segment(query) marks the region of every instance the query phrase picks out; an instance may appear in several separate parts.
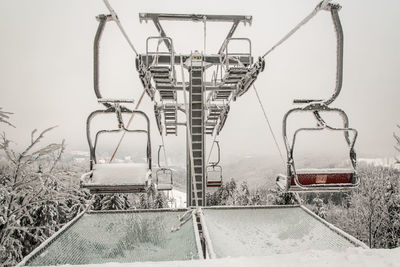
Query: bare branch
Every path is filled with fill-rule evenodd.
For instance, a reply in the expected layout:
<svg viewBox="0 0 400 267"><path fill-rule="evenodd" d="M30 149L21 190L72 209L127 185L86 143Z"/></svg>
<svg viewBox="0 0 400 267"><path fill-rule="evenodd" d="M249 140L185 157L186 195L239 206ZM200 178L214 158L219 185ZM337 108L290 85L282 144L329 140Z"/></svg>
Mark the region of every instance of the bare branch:
<svg viewBox="0 0 400 267"><path fill-rule="evenodd" d="M2 141L2 143L0 143L0 149L4 150L5 153L8 159L15 164L17 164L16 159L17 158L13 157L14 153L11 153L13 152L9 150L9 146L10 140L7 139L5 134L4 131L1 135Z"/></svg>
<svg viewBox="0 0 400 267"><path fill-rule="evenodd" d="M32 139L32 143L20 154L20 158L19 160L23 158L36 144L40 142L40 141L44 136L44 134L57 127L58 126L55 126L48 128L41 132L39 136L35 138L33 138L33 136L36 131L36 129L32 131L31 137Z"/></svg>
<svg viewBox="0 0 400 267"><path fill-rule="evenodd" d="M54 162L53 161L52 167L51 167L49 172L52 173L52 172L57 164L60 160L62 155L65 150L65 139L63 139L61 145L58 155Z"/></svg>
<svg viewBox="0 0 400 267"><path fill-rule="evenodd" d="M31 133L31 144L34 143L34 135L37 131L37 129L34 129Z"/></svg>

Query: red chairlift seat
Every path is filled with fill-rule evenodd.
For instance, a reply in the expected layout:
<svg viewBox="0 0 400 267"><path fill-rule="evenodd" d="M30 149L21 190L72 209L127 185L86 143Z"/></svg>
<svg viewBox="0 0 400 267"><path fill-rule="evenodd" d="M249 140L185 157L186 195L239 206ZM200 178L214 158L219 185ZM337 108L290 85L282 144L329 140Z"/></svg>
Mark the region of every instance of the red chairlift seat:
<svg viewBox="0 0 400 267"><path fill-rule="evenodd" d="M320 191L340 191L352 188L354 186L356 178L356 172L352 169L300 169L296 171L298 181L298 185L296 182L295 176L296 175L292 174L288 183L287 176L280 175L277 179L277 184L280 188L289 192L293 192L304 191L304 186L311 190L315 187L314 189Z"/></svg>
<svg viewBox="0 0 400 267"><path fill-rule="evenodd" d="M218 145L217 146L217 161L215 162L209 162L209 163L206 167L206 187L211 188L218 188L222 186L222 168L219 164L220 160L220 147L219 142L214 140L214 144Z"/></svg>
<svg viewBox="0 0 400 267"><path fill-rule="evenodd" d="M206 186L210 188L213 187L217 187L217 188L222 186L222 167L219 165L211 164L206 167L207 179L207 181Z"/></svg>

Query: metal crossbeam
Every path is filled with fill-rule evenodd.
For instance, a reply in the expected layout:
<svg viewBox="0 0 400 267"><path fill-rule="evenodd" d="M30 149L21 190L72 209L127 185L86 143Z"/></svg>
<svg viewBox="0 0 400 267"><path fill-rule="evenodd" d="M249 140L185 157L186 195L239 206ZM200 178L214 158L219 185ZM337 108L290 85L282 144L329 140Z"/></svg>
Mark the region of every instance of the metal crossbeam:
<svg viewBox="0 0 400 267"><path fill-rule="evenodd" d="M178 14L156 13L139 13L139 18L140 22L145 21L157 19L159 20L182 21L204 22L204 20L208 21L219 22L240 22L252 24L252 16L230 15L218 15L196 14Z"/></svg>
<svg viewBox="0 0 400 267"><path fill-rule="evenodd" d="M173 58L169 55L157 55L157 59L159 64L170 64L172 59L175 65L179 65L181 56L176 54ZM230 59L229 62L230 65L237 65L239 60L243 65L250 65L253 61L253 57L251 56L240 56L236 58L238 59ZM221 64L221 55L215 54L211 54L209 55L205 55L204 54L203 59L205 63L217 64ZM146 65L146 61L151 62L153 62L155 55L150 55L143 54L139 55L141 62L145 63ZM183 63L185 63L190 57L190 55L182 55Z"/></svg>

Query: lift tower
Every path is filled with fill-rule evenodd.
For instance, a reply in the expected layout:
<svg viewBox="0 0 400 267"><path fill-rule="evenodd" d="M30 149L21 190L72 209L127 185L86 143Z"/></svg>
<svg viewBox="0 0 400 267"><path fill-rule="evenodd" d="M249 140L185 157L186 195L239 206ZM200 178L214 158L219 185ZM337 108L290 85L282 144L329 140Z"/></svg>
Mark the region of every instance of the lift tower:
<svg viewBox="0 0 400 267"><path fill-rule="evenodd" d="M234 33L240 23L251 24L252 16L209 15L199 14L177 14L139 13L140 21L152 21L159 32L159 36L148 37L146 44L146 53L138 55L137 66L145 91L156 103L154 109L158 127L161 135L177 134L177 125L188 125L190 130L187 134L187 200L188 206L205 206L206 174L205 140L207 135L218 135L224 125L229 109L230 102L240 96L248 90L264 67L264 61L261 59L254 64L251 52L251 41L247 38L232 38ZM195 51L190 54L177 54L174 48L172 39L168 37L160 23L164 20L174 21L209 22L218 22L233 23L219 50L211 54ZM189 81L177 81L178 66L183 66L188 73ZM188 102L186 106L178 101L177 93L185 89L188 91ZM237 42L244 45L244 50L231 52L228 48L230 42ZM179 122L177 118L177 110L185 113L188 124ZM158 41L157 49L153 52L149 48L149 42L153 40ZM158 47L162 41L167 48L168 52L159 52ZM219 75L214 71L213 75L205 75L206 69L214 68ZM158 90L160 102L157 103L156 94ZM193 160L194 167L190 166Z"/></svg>

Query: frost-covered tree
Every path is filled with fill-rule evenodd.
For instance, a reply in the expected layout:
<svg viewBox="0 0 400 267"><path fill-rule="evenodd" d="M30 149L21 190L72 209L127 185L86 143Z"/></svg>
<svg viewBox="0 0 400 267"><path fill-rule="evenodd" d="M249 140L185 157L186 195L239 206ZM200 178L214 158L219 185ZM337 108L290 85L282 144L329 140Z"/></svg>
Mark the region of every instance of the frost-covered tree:
<svg viewBox="0 0 400 267"><path fill-rule="evenodd" d="M84 207L84 200L74 194L74 190L65 181L66 176L58 172L56 166L65 150L65 142L48 144L44 146L39 146L45 134L55 127L39 132L39 135L35 129L31 134L30 144L19 153L11 148L12 143L3 132L0 136L0 150L4 151L5 159L1 162L0 171L0 262L5 265L14 265L35 247L52 234Z"/></svg>
<svg viewBox="0 0 400 267"><path fill-rule="evenodd" d="M165 196L166 195L161 192L158 192L156 195L154 202L154 208L163 208L167 206L167 200Z"/></svg>
<svg viewBox="0 0 400 267"><path fill-rule="evenodd" d="M102 210L125 210L130 208L130 205L126 194L109 194L111 195L106 195L100 200L101 204Z"/></svg>
<svg viewBox="0 0 400 267"><path fill-rule="evenodd" d="M148 198L147 194L142 193L142 194L139 195L139 203L138 208L143 209L149 209L150 207L149 199Z"/></svg>
<svg viewBox="0 0 400 267"><path fill-rule="evenodd" d="M327 213L327 220L338 226L364 242L372 248L392 248L400 246L400 187L399 183L400 173L397 169L368 165L360 165L358 172L361 178L361 186L349 194L347 203L343 205L336 212L333 206Z"/></svg>
<svg viewBox="0 0 400 267"><path fill-rule="evenodd" d="M292 193L285 192L279 189L270 189L270 193L271 192L273 197L272 204L275 205L289 205L297 203Z"/></svg>
<svg viewBox="0 0 400 267"><path fill-rule="evenodd" d="M312 209L315 214L324 219L325 219L327 215L327 211L323 201L321 198L316 197L316 198L313 199L313 205L314 203L313 209Z"/></svg>
<svg viewBox="0 0 400 267"><path fill-rule="evenodd" d="M126 194L97 194L95 195L94 196L94 200L92 206L93 210L126 210L131 208L131 204Z"/></svg>
<svg viewBox="0 0 400 267"><path fill-rule="evenodd" d="M251 202L250 189L249 191L248 185L246 181L245 181L243 182L242 182L238 191L238 201L240 205L249 205Z"/></svg>

